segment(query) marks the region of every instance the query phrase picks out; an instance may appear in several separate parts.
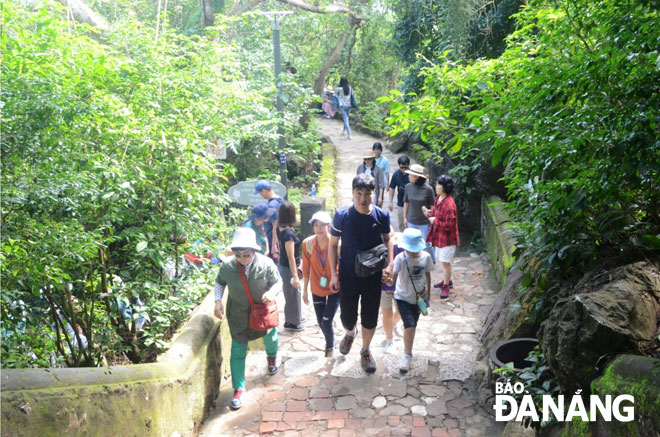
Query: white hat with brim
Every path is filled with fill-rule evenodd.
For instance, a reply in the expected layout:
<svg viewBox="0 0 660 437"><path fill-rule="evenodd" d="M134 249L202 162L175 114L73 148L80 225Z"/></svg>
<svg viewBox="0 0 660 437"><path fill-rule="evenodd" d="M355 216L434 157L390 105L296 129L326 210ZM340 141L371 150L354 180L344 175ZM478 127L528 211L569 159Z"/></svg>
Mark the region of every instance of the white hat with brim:
<svg viewBox="0 0 660 437"><path fill-rule="evenodd" d="M425 173L425 168L422 166L418 164L412 164L409 169L405 171L406 174L413 175L425 178L427 177Z"/></svg>
<svg viewBox="0 0 660 437"><path fill-rule="evenodd" d="M420 230L415 228L406 228L402 234L402 238L398 241L398 246L413 253L420 252L426 248L426 243Z"/></svg>
<svg viewBox="0 0 660 437"><path fill-rule="evenodd" d="M308 223L313 225L314 221L318 221L322 223L323 224L329 224L333 221L332 220L329 213L325 211L317 211L308 222Z"/></svg>
<svg viewBox="0 0 660 437"><path fill-rule="evenodd" d="M257 244L256 239L256 233L252 229L245 227L239 227L234 233L232 242L227 248L231 250L240 249L251 249L256 251L260 251L261 247Z"/></svg>

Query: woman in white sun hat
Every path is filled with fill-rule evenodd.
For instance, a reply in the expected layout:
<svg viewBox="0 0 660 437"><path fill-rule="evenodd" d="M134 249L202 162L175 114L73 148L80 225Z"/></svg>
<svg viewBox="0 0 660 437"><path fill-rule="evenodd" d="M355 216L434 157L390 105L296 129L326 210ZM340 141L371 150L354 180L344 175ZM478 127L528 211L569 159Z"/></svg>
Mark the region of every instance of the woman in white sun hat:
<svg viewBox="0 0 660 437"><path fill-rule="evenodd" d="M282 279L272 259L260 253L261 247L257 244L255 232L251 228L241 227L235 231L230 247L233 255L220 264L218 274L215 281L215 316L221 319L225 317L225 309L222 301L225 290L228 290L226 314L230 332L232 339L230 365L234 395L229 407L236 410L242 406L241 397L245 389L245 364L248 342L259 338L263 338L267 356L267 373L271 375L277 372L276 358L278 350L278 336L277 327L264 331L257 331L249 328L250 302L247 296L248 290L255 303L265 303L274 302L278 294L282 292ZM242 277L246 280L247 290L244 286Z"/></svg>

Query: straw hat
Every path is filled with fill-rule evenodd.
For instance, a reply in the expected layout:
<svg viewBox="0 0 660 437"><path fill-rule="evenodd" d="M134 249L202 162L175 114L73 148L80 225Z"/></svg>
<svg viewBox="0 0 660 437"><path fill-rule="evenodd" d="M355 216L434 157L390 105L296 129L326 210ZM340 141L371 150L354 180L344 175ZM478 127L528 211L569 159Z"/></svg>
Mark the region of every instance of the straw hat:
<svg viewBox="0 0 660 437"><path fill-rule="evenodd" d="M425 173L426 169L422 166L418 164L412 164L409 169L405 171L406 174L413 175L425 178L427 177Z"/></svg>
<svg viewBox="0 0 660 437"><path fill-rule="evenodd" d="M363 154L363 159L375 159L375 155L373 151L374 150L366 150Z"/></svg>
<svg viewBox="0 0 660 437"><path fill-rule="evenodd" d="M234 234L232 242L227 248L231 250L238 249L252 249L256 251L260 251L261 247L257 244L256 239L256 233L251 228L243 227L238 227Z"/></svg>

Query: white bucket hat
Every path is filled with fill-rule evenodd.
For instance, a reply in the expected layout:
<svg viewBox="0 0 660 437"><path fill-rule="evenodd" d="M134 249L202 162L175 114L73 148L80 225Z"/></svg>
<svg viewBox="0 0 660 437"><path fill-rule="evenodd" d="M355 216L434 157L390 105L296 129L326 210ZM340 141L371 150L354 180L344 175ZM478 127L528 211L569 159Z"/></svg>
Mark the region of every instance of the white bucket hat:
<svg viewBox="0 0 660 437"><path fill-rule="evenodd" d="M325 211L317 211L308 222L309 224L313 224L315 220L320 222L323 224L329 224L333 221L332 220L329 213Z"/></svg>
<svg viewBox="0 0 660 437"><path fill-rule="evenodd" d="M233 236L233 241L227 248L231 250L238 249L252 249L256 251L260 251L261 247L257 244L256 239L256 233L252 229L245 227L239 227L235 232Z"/></svg>
<svg viewBox="0 0 660 437"><path fill-rule="evenodd" d="M426 169L422 166L418 164L412 164L409 169L405 171L406 174L413 175L425 178L427 178L425 171Z"/></svg>

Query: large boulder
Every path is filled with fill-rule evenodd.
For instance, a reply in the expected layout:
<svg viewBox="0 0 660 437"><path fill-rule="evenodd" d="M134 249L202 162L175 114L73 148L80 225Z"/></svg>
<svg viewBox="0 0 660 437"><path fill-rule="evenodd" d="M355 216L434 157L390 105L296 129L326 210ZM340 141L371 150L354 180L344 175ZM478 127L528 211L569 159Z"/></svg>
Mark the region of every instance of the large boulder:
<svg viewBox="0 0 660 437"><path fill-rule="evenodd" d="M406 134L400 134L388 140L385 146L394 153L401 153L408 146L408 142L409 136Z"/></svg>
<svg viewBox="0 0 660 437"><path fill-rule="evenodd" d="M572 290L572 295L559 300L539 330L538 335L544 353L564 392L569 393L579 389L586 393L590 391L590 383L597 375L596 364L600 357L608 354L631 353L648 350L653 346L658 334L658 322L660 315L660 272L658 265L648 262L639 262L604 272L592 272L581 279Z"/></svg>

